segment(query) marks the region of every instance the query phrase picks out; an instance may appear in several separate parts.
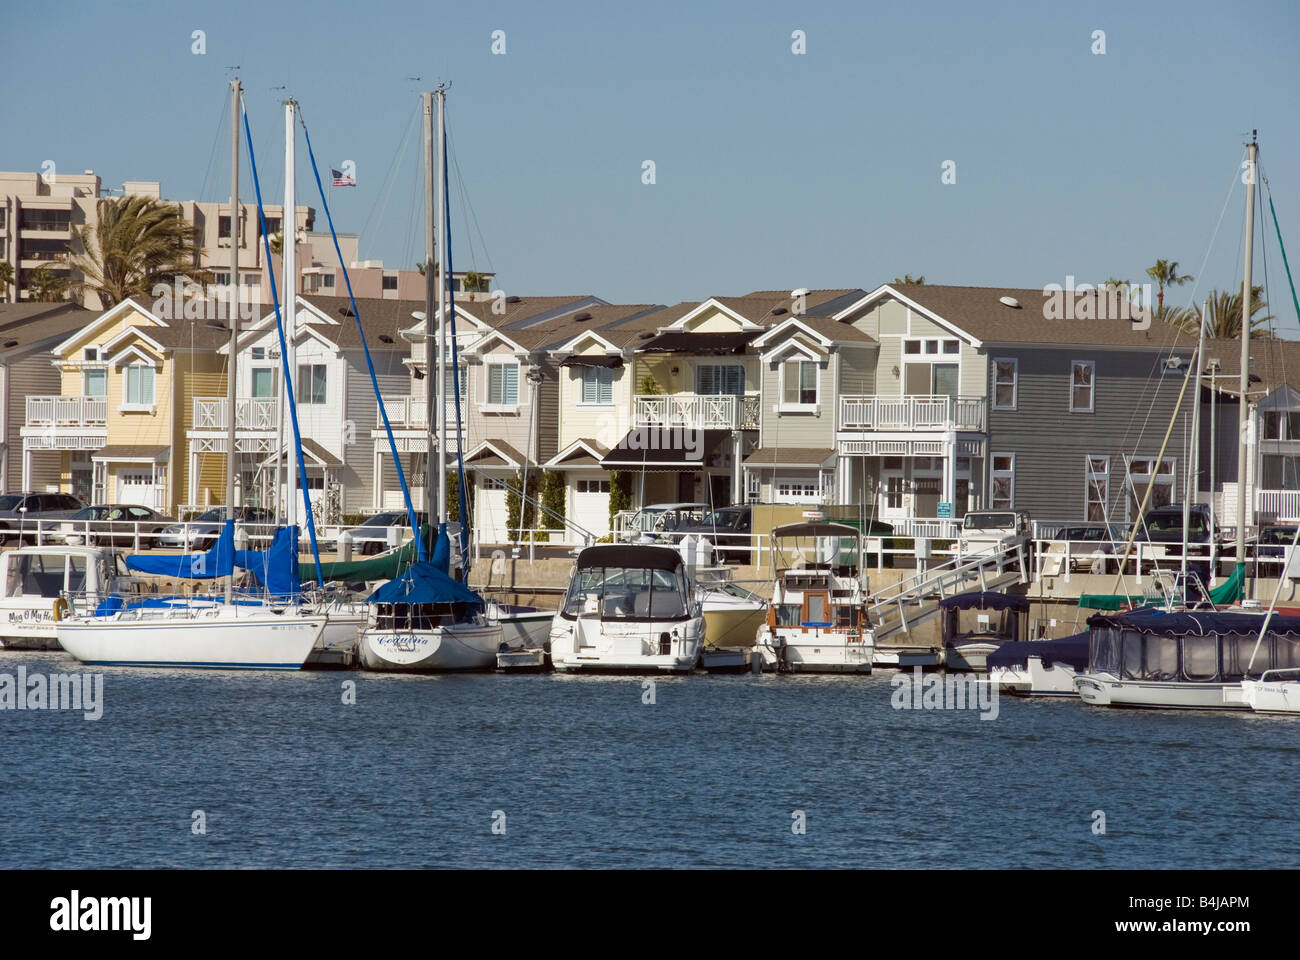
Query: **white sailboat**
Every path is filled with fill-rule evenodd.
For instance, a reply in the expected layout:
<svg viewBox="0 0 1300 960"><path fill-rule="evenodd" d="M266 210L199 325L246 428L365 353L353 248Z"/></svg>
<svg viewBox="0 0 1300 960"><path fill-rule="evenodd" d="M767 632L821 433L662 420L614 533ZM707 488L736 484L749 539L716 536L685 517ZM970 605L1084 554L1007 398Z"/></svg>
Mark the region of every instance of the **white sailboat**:
<svg viewBox="0 0 1300 960"><path fill-rule="evenodd" d="M483 670L494 669L503 637L502 620L488 617L484 600L449 574L452 550L447 533L447 421L447 281L452 265L446 237L446 192L445 87L440 88L423 96L425 129L426 264L426 367L431 378L436 374L437 400L430 389L428 493L431 517L443 518L431 561L419 560L405 573L379 589L368 599L371 617L358 638L362 666L369 670L413 672ZM438 120L437 158L440 175L437 179L440 202L435 206L433 184L433 112L436 99ZM435 272L435 243L433 233L435 219L438 231L437 246L441 251ZM432 453L436 423L438 450L436 473ZM437 313L433 310L434 273L437 277ZM429 334L433 317L438 321L436 338Z"/></svg>
<svg viewBox="0 0 1300 960"><path fill-rule="evenodd" d="M150 597L140 601L118 597L113 603L72 596L73 614L59 621L56 632L60 645L77 659L88 664L195 668L300 670L324 635L330 617L306 607L292 595L284 601L255 597L236 599L233 595L234 564L233 519L228 521L217 544L207 554L170 558L131 558L142 571L162 563L175 568L174 577L225 580L224 597ZM235 300L238 271L239 217L231 215L231 342L228 366L227 503L234 502L238 325L239 312ZM231 211L239 211L239 123L242 113L240 81L231 80ZM289 514L288 545L296 561L296 528ZM286 278L292 269L292 232L285 247ZM286 162L292 177L292 147L287 147ZM291 141L293 131L291 107L286 122ZM289 569L296 580L296 566Z"/></svg>

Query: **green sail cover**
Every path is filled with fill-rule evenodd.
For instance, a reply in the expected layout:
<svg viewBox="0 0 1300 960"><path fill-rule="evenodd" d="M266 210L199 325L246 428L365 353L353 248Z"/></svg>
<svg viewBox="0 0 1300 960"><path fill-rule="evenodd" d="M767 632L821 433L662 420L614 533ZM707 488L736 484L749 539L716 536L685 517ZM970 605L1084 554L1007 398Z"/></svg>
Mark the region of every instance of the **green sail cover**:
<svg viewBox="0 0 1300 960"><path fill-rule="evenodd" d="M417 545L415 540L410 540L395 550L383 554L350 561L320 562L322 578L329 581L348 582L387 580L394 579L407 569L417 557ZM427 539L432 532L428 524L422 524L421 535Z"/></svg>
<svg viewBox="0 0 1300 960"><path fill-rule="evenodd" d="M1230 576L1217 586L1210 588L1208 592L1211 602L1216 605L1230 605L1241 599L1244 590L1245 566L1238 563ZM1115 610L1130 606L1141 606L1146 602L1146 598L1140 595L1082 595L1078 602L1078 607L1099 610Z"/></svg>

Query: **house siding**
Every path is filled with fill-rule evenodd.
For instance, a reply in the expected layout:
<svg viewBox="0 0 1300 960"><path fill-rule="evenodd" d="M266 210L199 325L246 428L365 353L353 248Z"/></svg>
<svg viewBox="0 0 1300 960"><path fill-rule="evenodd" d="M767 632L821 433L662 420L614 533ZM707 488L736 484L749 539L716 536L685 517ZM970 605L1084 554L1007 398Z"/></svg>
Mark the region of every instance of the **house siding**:
<svg viewBox="0 0 1300 960"><path fill-rule="evenodd" d="M989 438L985 463L986 479L993 454L1015 453L1014 508L1028 511L1034 519L1081 521L1086 518L1085 460L1089 456L1110 456L1109 516L1112 523L1134 518L1125 503L1125 457L1156 456L1177 400L1181 379L1159 376L1160 355L1155 352L1132 352L1087 348L1044 348L1040 346L990 347L987 355L1018 359L1017 410L989 410ZM1095 361L1095 392L1093 413L1070 413L1069 406L1071 362L1075 360ZM1190 429L1191 405L1185 402L1165 456L1176 459L1173 500L1182 500L1182 474L1186 453L1184 437ZM991 391L991 369L986 371L985 391Z"/></svg>
<svg viewBox="0 0 1300 960"><path fill-rule="evenodd" d="M26 398L30 396L55 395L60 393L61 379L59 371L53 366L51 354L41 350L6 364L4 371L7 406L5 437L7 455L3 492L22 492L23 443L21 432L26 420ZM30 488L40 492L60 484L62 471L62 458L59 451L38 451L31 454Z"/></svg>

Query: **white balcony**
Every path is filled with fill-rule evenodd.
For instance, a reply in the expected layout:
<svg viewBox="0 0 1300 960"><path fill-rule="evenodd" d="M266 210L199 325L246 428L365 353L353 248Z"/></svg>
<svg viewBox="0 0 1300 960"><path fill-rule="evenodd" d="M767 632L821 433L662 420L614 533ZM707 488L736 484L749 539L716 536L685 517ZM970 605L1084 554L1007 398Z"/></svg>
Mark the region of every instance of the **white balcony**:
<svg viewBox="0 0 1300 960"><path fill-rule="evenodd" d="M274 431L278 425L278 400L271 398L238 398L236 402L236 429L245 430ZM194 397L192 430L226 430L229 425L228 413L229 405L227 398L207 397Z"/></svg>
<svg viewBox="0 0 1300 960"><path fill-rule="evenodd" d="M985 428L985 398L966 398L945 396L915 396L845 396L840 398L840 429L847 431L951 431L983 432Z"/></svg>
<svg viewBox="0 0 1300 960"><path fill-rule="evenodd" d="M105 428L107 423L107 401L106 397L82 396L28 396L26 400L26 427L59 428L63 427L82 428L86 427Z"/></svg>
<svg viewBox="0 0 1300 960"><path fill-rule="evenodd" d="M428 415L427 400L423 395L384 397L383 402L385 412L393 429L415 429L426 430L428 426ZM446 421L449 433L456 431L456 408L454 402L448 401L446 405ZM460 412L462 427L466 423L469 413L468 404L462 400ZM380 419L376 424L376 429L382 431L383 423Z"/></svg>
<svg viewBox="0 0 1300 960"><path fill-rule="evenodd" d="M648 427L704 429L759 429L759 396L680 394L676 395L637 395L634 399L633 426Z"/></svg>

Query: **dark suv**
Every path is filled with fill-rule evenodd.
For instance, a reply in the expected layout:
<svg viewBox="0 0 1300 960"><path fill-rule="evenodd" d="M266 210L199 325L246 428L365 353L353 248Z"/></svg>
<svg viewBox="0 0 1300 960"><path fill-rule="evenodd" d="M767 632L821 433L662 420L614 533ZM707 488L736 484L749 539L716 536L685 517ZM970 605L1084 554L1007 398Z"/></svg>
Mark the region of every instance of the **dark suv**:
<svg viewBox="0 0 1300 960"><path fill-rule="evenodd" d="M719 564L734 561L749 562L752 555L752 509L748 506L738 505L716 509L705 515L700 523L680 526L674 532L674 539L679 541L687 535L702 536L707 538L715 548L715 559Z"/></svg>
<svg viewBox="0 0 1300 960"><path fill-rule="evenodd" d="M80 499L70 494L55 493L0 494L0 543L7 543L12 538L18 538L25 542L35 543L38 521L60 520L68 518L86 506ZM44 523L43 538L45 533L53 534L59 524Z"/></svg>

